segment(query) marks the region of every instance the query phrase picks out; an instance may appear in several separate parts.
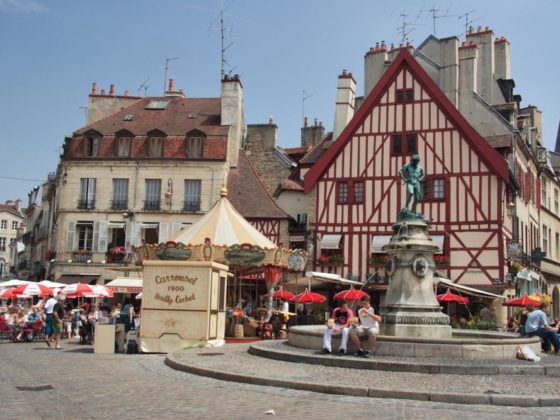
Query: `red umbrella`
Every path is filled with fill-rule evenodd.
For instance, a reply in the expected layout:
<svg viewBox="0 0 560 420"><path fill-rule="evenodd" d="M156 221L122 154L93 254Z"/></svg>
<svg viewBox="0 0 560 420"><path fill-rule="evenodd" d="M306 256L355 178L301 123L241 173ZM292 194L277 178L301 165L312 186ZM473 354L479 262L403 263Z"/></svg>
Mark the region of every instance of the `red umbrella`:
<svg viewBox="0 0 560 420"><path fill-rule="evenodd" d="M62 289L61 293L65 295L70 295L71 297L75 297L87 295L92 295L96 293L93 287L87 284L81 283L72 284L67 286Z"/></svg>
<svg viewBox="0 0 560 420"><path fill-rule="evenodd" d="M469 300L467 297L463 297L453 293L448 289L446 293L442 294L436 296L437 301L440 302L456 302L461 304L465 304L469 302Z"/></svg>
<svg viewBox="0 0 560 420"><path fill-rule="evenodd" d="M38 296L43 297L47 296L52 295L52 290L45 286L41 284L37 283L30 283L24 284L19 286L14 289L13 293L17 295L34 296Z"/></svg>
<svg viewBox="0 0 560 420"><path fill-rule="evenodd" d="M9 288L11 289L7 289L1 292L0 293L0 297L6 299L14 299L18 298L17 294L14 293L15 289L16 288Z"/></svg>
<svg viewBox="0 0 560 420"><path fill-rule="evenodd" d="M347 290L342 291L336 294L334 297L335 300L343 300L347 302L350 302L360 300L361 298L365 296L369 297L369 294L361 290L357 290L352 285L351 288Z"/></svg>
<svg viewBox="0 0 560 420"><path fill-rule="evenodd" d="M283 289L283 287L281 287L273 293L273 299L281 299L288 300L292 299L295 295L292 293ZM263 300L268 298L268 294L266 294L262 296Z"/></svg>
<svg viewBox="0 0 560 420"><path fill-rule="evenodd" d="M297 303L307 304L314 303L320 303L325 301L326 297L320 294L315 293L311 292L306 288L304 292L294 296L294 297L290 299L290 302Z"/></svg>
<svg viewBox="0 0 560 420"><path fill-rule="evenodd" d="M528 296L524 296L519 298L509 300L504 302L503 305L505 306L509 306L524 307L530 304L538 307L542 304L539 301L532 299Z"/></svg>

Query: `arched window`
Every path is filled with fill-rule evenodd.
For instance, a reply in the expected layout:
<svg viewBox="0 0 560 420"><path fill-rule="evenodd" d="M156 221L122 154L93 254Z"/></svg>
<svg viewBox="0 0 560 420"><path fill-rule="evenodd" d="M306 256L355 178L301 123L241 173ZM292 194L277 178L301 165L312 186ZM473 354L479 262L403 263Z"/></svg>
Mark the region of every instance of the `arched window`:
<svg viewBox="0 0 560 420"><path fill-rule="evenodd" d="M206 136L202 131L198 130L194 130L187 133L186 146L186 154L188 158L199 159L203 158L204 143Z"/></svg>
<svg viewBox="0 0 560 420"><path fill-rule="evenodd" d="M116 137L115 152L117 157L131 157L131 152L132 140L134 136L132 133L126 130L122 130L116 133Z"/></svg>
<svg viewBox="0 0 560 420"><path fill-rule="evenodd" d="M85 133L83 139L83 153L85 157L98 157L99 153L101 137L102 137L100 133L92 130Z"/></svg>
<svg viewBox="0 0 560 420"><path fill-rule="evenodd" d="M166 136L162 131L154 130L148 133L147 146L147 156L151 158L159 158L163 157L164 153L164 140Z"/></svg>

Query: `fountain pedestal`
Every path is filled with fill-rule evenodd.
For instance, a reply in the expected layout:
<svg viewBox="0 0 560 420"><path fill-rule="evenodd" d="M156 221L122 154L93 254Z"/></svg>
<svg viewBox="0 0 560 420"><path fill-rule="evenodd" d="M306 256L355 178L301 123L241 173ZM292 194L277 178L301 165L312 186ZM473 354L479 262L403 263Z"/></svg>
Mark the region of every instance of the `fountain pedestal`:
<svg viewBox="0 0 560 420"><path fill-rule="evenodd" d="M441 307L436 299L433 286L433 271L435 267L432 256L440 248L433 242L428 233L428 225L424 219L415 214L411 216L401 212L398 222L393 225L394 234L389 243L382 248L391 256L388 268L390 275L389 287L385 298L385 307L381 309L382 322L380 334L389 336L435 338L451 338L451 331L449 317L443 313Z"/></svg>

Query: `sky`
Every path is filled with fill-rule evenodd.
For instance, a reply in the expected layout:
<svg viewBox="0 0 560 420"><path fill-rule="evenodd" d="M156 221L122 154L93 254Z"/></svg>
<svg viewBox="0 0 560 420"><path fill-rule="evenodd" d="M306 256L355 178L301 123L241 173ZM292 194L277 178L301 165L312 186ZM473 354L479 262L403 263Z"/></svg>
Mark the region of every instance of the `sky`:
<svg viewBox="0 0 560 420"><path fill-rule="evenodd" d="M175 79L175 88L184 90L188 97L218 97L220 93L221 42L219 12L221 0L0 0L0 203L21 198L27 206L27 193L55 170L64 138L84 125L86 105L92 82L96 82L99 90L115 84L115 92L155 96L163 93L165 63L169 58L167 77ZM511 43L513 76L517 93L523 97L522 106L535 105L543 112L544 146L554 149L560 114L557 99L560 93L557 29L560 1L544 0L425 1L421 0L223 0L226 54L226 73L239 74L244 88L245 124L267 123L271 116L278 127L278 144L283 147L299 146L303 112L312 122L315 118L331 130L334 116L337 77L344 68L353 73L358 85L358 95L363 94L363 58L366 51L377 42L400 44L403 18L410 43L417 46L434 31L431 8L436 10L436 37L457 36L464 40L466 12L473 26L491 27L497 36L505 36Z"/></svg>

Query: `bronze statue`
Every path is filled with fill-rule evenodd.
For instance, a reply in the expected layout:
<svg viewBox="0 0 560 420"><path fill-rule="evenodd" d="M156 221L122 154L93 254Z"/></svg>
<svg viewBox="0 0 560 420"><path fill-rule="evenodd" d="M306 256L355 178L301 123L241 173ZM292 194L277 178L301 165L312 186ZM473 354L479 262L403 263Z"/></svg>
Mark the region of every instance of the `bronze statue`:
<svg viewBox="0 0 560 420"><path fill-rule="evenodd" d="M419 164L420 158L418 155L412 155L410 163L405 164L399 171L399 175L403 182L407 184L407 193L406 206L407 210L411 200L412 200L412 205L410 209L415 214L418 200L422 198L422 182L425 178L425 172Z"/></svg>

